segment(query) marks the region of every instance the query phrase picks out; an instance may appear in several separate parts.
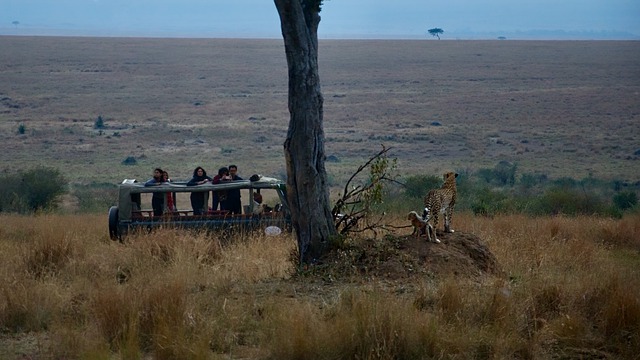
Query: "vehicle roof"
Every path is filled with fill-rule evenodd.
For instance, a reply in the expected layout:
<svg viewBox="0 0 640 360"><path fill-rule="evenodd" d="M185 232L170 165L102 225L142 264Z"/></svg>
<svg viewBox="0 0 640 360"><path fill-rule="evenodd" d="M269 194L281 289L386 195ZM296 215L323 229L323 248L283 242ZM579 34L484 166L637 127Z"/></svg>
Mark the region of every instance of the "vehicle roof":
<svg viewBox="0 0 640 360"><path fill-rule="evenodd" d="M135 179L126 179L118 186L122 190L127 190L132 193L174 192L192 192L211 191L237 189L276 189L285 190L285 183L281 180L274 178L261 176L259 180L254 181L246 180L237 180L227 181L216 184L207 183L207 184L188 186L186 182L180 181L164 183L160 185L150 186L145 187L144 183L135 181Z"/></svg>

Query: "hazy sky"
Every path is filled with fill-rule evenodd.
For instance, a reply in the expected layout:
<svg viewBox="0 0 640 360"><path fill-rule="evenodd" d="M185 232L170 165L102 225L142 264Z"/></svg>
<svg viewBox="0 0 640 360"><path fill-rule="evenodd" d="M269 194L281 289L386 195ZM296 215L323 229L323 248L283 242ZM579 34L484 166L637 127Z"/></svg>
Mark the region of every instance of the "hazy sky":
<svg viewBox="0 0 640 360"><path fill-rule="evenodd" d="M445 30L443 38L488 37L503 34L512 37L535 31L542 38L552 38L558 30L583 36L633 38L640 39L640 0L325 0L319 31L319 38L426 38L428 28L438 27ZM278 15L272 0L0 0L0 34L72 35L202 37L242 37L281 38Z"/></svg>

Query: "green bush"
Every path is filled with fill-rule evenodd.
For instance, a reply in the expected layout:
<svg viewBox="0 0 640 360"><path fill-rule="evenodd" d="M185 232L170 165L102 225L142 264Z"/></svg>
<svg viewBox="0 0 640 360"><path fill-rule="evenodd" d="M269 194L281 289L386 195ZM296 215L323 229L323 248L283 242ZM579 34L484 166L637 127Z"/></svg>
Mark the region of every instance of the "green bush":
<svg viewBox="0 0 640 360"><path fill-rule="evenodd" d="M609 209L600 197L581 191L574 189L570 189L554 187L547 190L535 203L533 208L533 212L540 215L554 215L558 214L575 215L581 214L594 215L604 215L609 214Z"/></svg>
<svg viewBox="0 0 640 360"><path fill-rule="evenodd" d="M132 156L128 156L128 157L124 159L121 163L122 165L126 165L130 166L138 164L136 158Z"/></svg>
<svg viewBox="0 0 640 360"><path fill-rule="evenodd" d="M429 190L438 188L442 185L443 181L441 176L427 175L415 175L407 178L405 182L404 193L406 197L413 198L417 198L421 199L425 197Z"/></svg>
<svg viewBox="0 0 640 360"><path fill-rule="evenodd" d="M468 198L471 209L475 215L492 216L502 213L507 213L511 212L513 207L507 194L502 192L490 189L486 186L476 188L473 195Z"/></svg>
<svg viewBox="0 0 640 360"><path fill-rule="evenodd" d="M638 197L636 193L632 191L623 191L614 195L613 200L614 205L620 210L625 210L630 209L637 205L638 201Z"/></svg>
<svg viewBox="0 0 640 360"><path fill-rule="evenodd" d="M46 209L55 208L58 197L66 192L67 183L61 174L58 169L43 167L39 167L27 171L21 174L22 180L22 184L24 187L23 195L30 211L36 211Z"/></svg>
<svg viewBox="0 0 640 360"><path fill-rule="evenodd" d="M507 161L501 161L492 169L479 169L476 174L481 179L488 184L493 184L501 186L514 186L516 178L515 175L518 166Z"/></svg>
<svg viewBox="0 0 640 360"><path fill-rule="evenodd" d="M525 189L530 189L534 187L545 183L548 179L546 175L542 174L536 174L526 173L521 175L519 182L521 186Z"/></svg>
<svg viewBox="0 0 640 360"><path fill-rule="evenodd" d="M515 183L515 176L517 168L517 165L506 161L501 161L495 166L494 170L494 176L498 184L504 186L513 186Z"/></svg>
<svg viewBox="0 0 640 360"><path fill-rule="evenodd" d="M94 128L97 129L104 129L105 126L103 117L102 116L98 116L96 120L95 119Z"/></svg>
<svg viewBox="0 0 640 360"><path fill-rule="evenodd" d="M488 184L492 183L493 177L493 170L488 168L482 168L484 169L480 169L476 172L476 176L484 182Z"/></svg>
<svg viewBox="0 0 640 360"><path fill-rule="evenodd" d="M459 175L456 179L458 199L457 202L461 200L459 199L464 199L469 197L476 193L478 186L474 180L471 174L467 171L456 171ZM480 187L483 188L487 186L483 183Z"/></svg>
<svg viewBox="0 0 640 360"><path fill-rule="evenodd" d="M0 189L0 211L7 212L18 212L23 213L54 209L56 208L59 197L67 192L67 182L57 169L46 167L37 167L32 169L20 172L16 174L8 174L0 177L0 181L3 185Z"/></svg>

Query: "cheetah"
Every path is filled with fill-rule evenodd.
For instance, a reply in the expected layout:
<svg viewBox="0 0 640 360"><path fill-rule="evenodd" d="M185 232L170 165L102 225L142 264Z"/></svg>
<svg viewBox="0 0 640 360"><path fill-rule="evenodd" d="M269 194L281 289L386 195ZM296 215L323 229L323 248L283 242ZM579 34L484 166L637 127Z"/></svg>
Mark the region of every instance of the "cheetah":
<svg viewBox="0 0 640 360"><path fill-rule="evenodd" d="M407 219L411 221L414 231L412 235L415 235L417 239L423 234L427 234L427 240L431 242L440 243L440 241L436 238L434 229L432 225L428 221L423 219L416 211L411 211L408 215Z"/></svg>
<svg viewBox="0 0 640 360"><path fill-rule="evenodd" d="M434 236L437 229L439 220L439 214L444 214L444 231L447 233L452 233L455 231L450 227L457 195L456 180L455 180L458 174L454 172L448 172L444 174L444 183L441 188L429 191L424 200L424 206L423 219L427 221L433 221Z"/></svg>

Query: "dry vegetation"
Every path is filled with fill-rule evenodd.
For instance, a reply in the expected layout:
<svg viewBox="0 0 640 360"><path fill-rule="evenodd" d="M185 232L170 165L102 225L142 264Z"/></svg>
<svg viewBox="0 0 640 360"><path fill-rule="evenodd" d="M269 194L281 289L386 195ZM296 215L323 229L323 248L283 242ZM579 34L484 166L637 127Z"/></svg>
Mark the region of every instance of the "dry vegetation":
<svg viewBox="0 0 640 360"><path fill-rule="evenodd" d="M640 217L632 214L618 221L589 217L532 218L521 216L502 216L491 219L458 214L456 224L458 232L477 234L494 254L502 272L470 272L453 264L433 268L431 258L412 258L410 228L400 229L380 240L352 240L351 248L367 249L359 260L335 255L322 266L296 272L289 259L295 244L289 236L266 237L254 235L223 244L217 237L166 230L131 237L125 244L108 241L105 216L0 216L2 264L0 268L0 359L90 358L223 359L337 359L511 358L534 359L635 358L640 351L640 241ZM405 271L365 272L360 265L366 263L370 268L389 269L388 263L403 264ZM427 244L432 250L452 247L454 240L444 237L443 244ZM406 225L405 219L396 219L398 227ZM429 272L415 267L422 263Z"/></svg>

